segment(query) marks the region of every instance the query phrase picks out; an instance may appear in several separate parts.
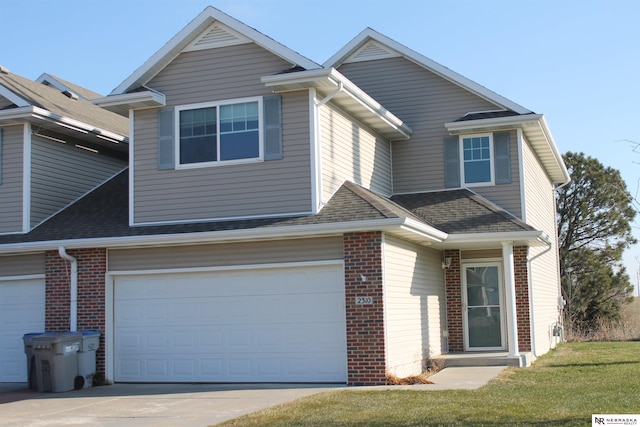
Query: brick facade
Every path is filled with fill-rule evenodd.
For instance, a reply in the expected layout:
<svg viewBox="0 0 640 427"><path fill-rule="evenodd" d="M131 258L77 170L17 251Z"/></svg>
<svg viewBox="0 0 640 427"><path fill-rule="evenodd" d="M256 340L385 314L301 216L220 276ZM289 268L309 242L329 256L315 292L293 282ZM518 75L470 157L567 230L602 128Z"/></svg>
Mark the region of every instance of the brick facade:
<svg viewBox="0 0 640 427"><path fill-rule="evenodd" d="M348 383L352 385L378 385L386 383L386 365L383 290L382 251L382 232L377 232L346 233L343 238L345 281L346 328L347 348ZM373 304L356 304L356 297L373 297Z"/></svg>
<svg viewBox="0 0 640 427"><path fill-rule="evenodd" d="M460 352L464 351L463 338L462 285L461 278L460 250L446 250L444 254L444 258L451 258L451 264L445 271L445 287L447 319L448 339L448 348L449 352Z"/></svg>
<svg viewBox="0 0 640 427"><path fill-rule="evenodd" d="M532 350L531 341L530 305L529 292L528 265L527 261L528 249L526 246L514 246L513 250L514 266L514 276L516 300L516 304L518 328L518 345L520 351L528 351Z"/></svg>
<svg viewBox="0 0 640 427"><path fill-rule="evenodd" d="M445 250L444 258L451 258L452 262L449 268L445 270L445 282L447 311L448 347L450 352L464 352L463 331L462 290L462 274L459 250ZM528 267L527 262L528 250L527 246L515 246L513 250L514 262L514 275L518 329L518 345L520 351L531 351L531 325L529 299L528 274Z"/></svg>
<svg viewBox="0 0 640 427"><path fill-rule="evenodd" d="M105 356L104 341L106 304L105 283L106 266L107 258L106 249L80 249L78 250L67 250L68 254L76 258L78 262L78 295L77 326L78 330L97 330L101 332L100 347L96 354L96 364L97 376L105 376ZM61 258L57 251L48 251L45 255L46 295L45 316L45 330L50 331L67 331L70 327L70 285L71 269L70 262Z"/></svg>

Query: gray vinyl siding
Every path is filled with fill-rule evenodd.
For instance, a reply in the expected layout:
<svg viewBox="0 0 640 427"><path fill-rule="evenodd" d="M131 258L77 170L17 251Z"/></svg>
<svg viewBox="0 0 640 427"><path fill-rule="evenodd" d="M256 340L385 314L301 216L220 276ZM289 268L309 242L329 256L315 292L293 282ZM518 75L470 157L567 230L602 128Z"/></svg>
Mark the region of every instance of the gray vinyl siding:
<svg viewBox="0 0 640 427"><path fill-rule="evenodd" d="M2 179L0 182L0 234L18 232L22 231L23 195L23 150L24 144L23 140L24 130L23 126L19 125L17 126L8 126L2 128L2 152L0 158L2 165L0 169L2 174Z"/></svg>
<svg viewBox="0 0 640 427"><path fill-rule="evenodd" d="M470 189L497 205L519 218L522 216L522 209L520 183L520 176L518 154L517 131L512 129L509 140L510 144L510 153L512 180L510 184L502 184L490 186L486 186L470 187Z"/></svg>
<svg viewBox="0 0 640 427"><path fill-rule="evenodd" d="M342 236L321 238L218 244L129 249L113 249L109 251L109 271L129 271L186 268L235 266L258 264L267 264L289 262L298 262L332 260L338 260L343 258Z"/></svg>
<svg viewBox="0 0 640 427"><path fill-rule="evenodd" d="M135 111L134 130L133 186L134 194L134 223L173 222L278 215L311 211L311 188L309 110L309 91L301 91L282 94L283 159L270 161L179 170L158 170L157 149L157 109ZM165 94L168 106L173 106L272 94L260 81L260 77L278 73L290 67L288 63L253 44L182 53L149 83L150 87Z"/></svg>
<svg viewBox="0 0 640 427"><path fill-rule="evenodd" d="M544 232L548 235L553 243L551 248L543 247L530 247L529 259L531 260L530 273L532 314L535 324L533 330L535 337L535 353L539 355L544 354L558 343L558 338L552 336L552 328L559 319L558 299L560 295L559 272L555 201L552 183L529 144L524 140L523 146L525 201L526 217L527 223Z"/></svg>
<svg viewBox="0 0 640 427"><path fill-rule="evenodd" d="M389 142L373 133L358 123L332 104L326 104L320 108L320 134L322 154L322 184L323 202L327 201L346 179L382 194L391 195L392 191L391 162L391 151Z"/></svg>
<svg viewBox="0 0 640 427"><path fill-rule="evenodd" d="M414 131L409 141L396 141L392 142L393 158L394 193L409 193L444 189L444 157L443 138L448 134L444 126L445 123L454 121L469 112L493 110L498 109L495 105L404 58L400 57L343 64L338 69L346 76L407 124Z"/></svg>
<svg viewBox="0 0 640 427"><path fill-rule="evenodd" d="M0 256L0 277L5 277L29 275L36 275L45 274L45 257L43 252L38 254Z"/></svg>
<svg viewBox="0 0 640 427"><path fill-rule="evenodd" d="M446 329L445 322L446 311L444 277L441 265L441 253L390 236L385 234L384 247L384 297L385 317L387 328L386 336L387 362L392 374L402 377L421 373L424 359L438 356L445 351L443 343L442 331Z"/></svg>
<svg viewBox="0 0 640 427"><path fill-rule="evenodd" d="M33 227L84 195L122 170L127 166L127 162L122 160L77 148L72 145L49 141L32 135L31 197L31 226Z"/></svg>

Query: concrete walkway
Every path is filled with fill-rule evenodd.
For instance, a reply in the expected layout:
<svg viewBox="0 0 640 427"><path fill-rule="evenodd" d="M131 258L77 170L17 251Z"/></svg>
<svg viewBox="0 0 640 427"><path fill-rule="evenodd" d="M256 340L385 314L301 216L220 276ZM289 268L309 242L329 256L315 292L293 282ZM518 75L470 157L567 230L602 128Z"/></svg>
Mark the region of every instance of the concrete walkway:
<svg viewBox="0 0 640 427"><path fill-rule="evenodd" d="M61 393L40 393L28 389L25 384L0 384L0 425L10 427L45 426L49 427L78 425L151 427L176 426L210 426L242 415L325 391L338 390L396 390L400 389L432 391L452 389L475 389L484 385L501 372L504 367L447 368L431 377L433 384L402 386L348 387L344 385L264 384L233 385L215 384L117 384Z"/></svg>

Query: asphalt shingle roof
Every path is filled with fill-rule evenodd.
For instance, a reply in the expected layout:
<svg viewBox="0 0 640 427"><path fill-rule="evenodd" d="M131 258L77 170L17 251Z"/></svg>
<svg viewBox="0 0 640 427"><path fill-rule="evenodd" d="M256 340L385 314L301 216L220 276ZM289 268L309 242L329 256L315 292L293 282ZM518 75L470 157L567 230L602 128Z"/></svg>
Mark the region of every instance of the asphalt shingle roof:
<svg viewBox="0 0 640 427"><path fill-rule="evenodd" d="M408 218L425 223L448 233L467 233L534 230L530 227L468 190L459 190L396 196L388 199L350 182L345 182L318 214L294 217L281 217L260 219L130 227L128 215L128 168L113 178L61 212L46 221L28 233L0 236L0 245L4 244L100 238L208 232L338 223L396 218Z"/></svg>
<svg viewBox="0 0 640 427"><path fill-rule="evenodd" d="M393 196L391 200L405 207L424 220L440 230L449 234L472 233L505 232L530 231L536 230L513 215L467 189L453 190Z"/></svg>
<svg viewBox="0 0 640 427"><path fill-rule="evenodd" d="M99 107L84 99L71 99L57 89L28 79L12 73L0 73L0 84L26 101L33 106L45 109L52 113L69 118L124 136L128 136L129 130L129 122L127 118Z"/></svg>

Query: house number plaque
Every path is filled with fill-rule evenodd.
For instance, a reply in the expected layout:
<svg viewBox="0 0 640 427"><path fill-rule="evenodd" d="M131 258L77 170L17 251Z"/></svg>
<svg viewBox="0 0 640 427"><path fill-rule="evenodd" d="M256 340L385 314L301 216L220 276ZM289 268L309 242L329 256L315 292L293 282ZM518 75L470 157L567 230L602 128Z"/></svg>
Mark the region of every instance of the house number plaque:
<svg viewBox="0 0 640 427"><path fill-rule="evenodd" d="M366 305L373 304L373 297L367 296L357 296L355 299L356 304L359 305Z"/></svg>

